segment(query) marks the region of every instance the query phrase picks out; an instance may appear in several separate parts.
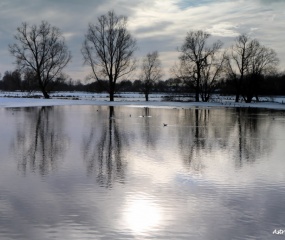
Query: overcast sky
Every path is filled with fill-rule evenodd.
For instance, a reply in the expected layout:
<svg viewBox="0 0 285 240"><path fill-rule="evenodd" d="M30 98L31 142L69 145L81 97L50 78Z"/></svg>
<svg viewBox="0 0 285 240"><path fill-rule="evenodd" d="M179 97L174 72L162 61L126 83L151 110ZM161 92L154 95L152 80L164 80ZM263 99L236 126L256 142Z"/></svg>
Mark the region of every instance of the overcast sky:
<svg viewBox="0 0 285 240"><path fill-rule="evenodd" d="M84 80L89 71L88 67L84 67L80 50L89 22L96 23L99 16L113 10L119 15L123 14L128 17L128 28L137 41L138 49L136 56L140 58L150 52L158 50L164 69L164 78L169 77L169 69L177 59L177 47L181 46L188 31L193 30L205 30L212 34L213 39L219 39L223 42L225 48L233 44L235 37L242 33L246 33L268 47L272 48L277 52L280 59L280 69L285 70L285 0L158 0L11 0L0 0L0 73L4 74L6 70L14 70L16 66L12 64L14 60L8 50L8 44L15 42L13 38L17 28L23 21L32 24L39 24L42 20L46 20L52 25L60 28L72 53L72 61L65 71L71 78Z"/></svg>

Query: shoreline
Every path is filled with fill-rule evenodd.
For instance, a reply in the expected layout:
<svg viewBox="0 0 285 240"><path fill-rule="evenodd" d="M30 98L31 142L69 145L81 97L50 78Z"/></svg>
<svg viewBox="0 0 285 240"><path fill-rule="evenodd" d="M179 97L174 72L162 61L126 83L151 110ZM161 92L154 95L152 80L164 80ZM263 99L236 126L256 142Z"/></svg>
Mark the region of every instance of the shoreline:
<svg viewBox="0 0 285 240"><path fill-rule="evenodd" d="M117 106L140 107L179 108L190 108L199 107L206 108L219 107L228 108L226 107L235 108L258 108L278 110L285 110L285 104L272 102L241 103L225 102L180 102L156 101L119 101L115 101L113 102L101 100L80 100L58 99L54 98L48 99L22 98L4 97L0 97L0 108L7 108L30 107L52 106L79 105L87 105L110 106Z"/></svg>

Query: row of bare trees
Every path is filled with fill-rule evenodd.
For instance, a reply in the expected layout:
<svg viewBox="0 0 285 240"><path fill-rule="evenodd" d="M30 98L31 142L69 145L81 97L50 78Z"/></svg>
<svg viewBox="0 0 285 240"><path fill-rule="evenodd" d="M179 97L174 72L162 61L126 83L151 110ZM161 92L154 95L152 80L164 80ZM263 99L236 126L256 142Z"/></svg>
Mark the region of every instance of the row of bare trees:
<svg viewBox="0 0 285 240"><path fill-rule="evenodd" d="M226 64L226 68L229 78L235 82L236 96L235 102L238 102L241 95L245 102L250 102L254 96L258 101L259 86L259 82L264 75L275 73L279 60L276 53L273 49L266 47L260 44L258 40L249 38L247 35L242 35L237 38L235 43L231 49L230 54L227 58Z"/></svg>
<svg viewBox="0 0 285 240"><path fill-rule="evenodd" d="M83 55L85 64L89 65L92 70L92 77L97 81L107 78L109 82L107 91L109 91L110 101L114 101L114 96L118 79L122 78L134 71L136 64L134 53L136 49L136 41L131 35L127 29L127 18L124 16L117 16L112 10L105 15L100 16L96 24L89 24L88 30L81 51ZM54 84L55 80L62 79L62 70L71 61L71 54L59 29L50 25L50 24L44 21L38 27L37 25L29 26L26 22L17 28L17 33L15 36L16 43L9 45L10 52L16 59L18 69L22 72L29 72L37 81L39 87L45 98L49 98L48 91L50 85ZM151 82L159 79L161 75L160 72L160 64L157 51L147 55L143 62L141 77L145 80L145 90L147 101Z"/></svg>
<svg viewBox="0 0 285 240"><path fill-rule="evenodd" d="M202 31L189 31L182 46L179 50L181 54L179 58L180 62L172 68L173 75L182 80L195 90L195 100L199 101L200 97L204 101L208 101L211 95L216 89L218 83L223 79L229 79L235 82L236 102L242 97L245 102L251 102L254 96L258 101L259 86L259 82L265 75L275 73L279 60L276 53L273 49L263 46L257 39L251 39L248 35L244 34L237 37L234 43L229 50L222 50L222 41L217 41L209 45L210 34Z"/></svg>
<svg viewBox="0 0 285 240"><path fill-rule="evenodd" d="M242 35L237 38L235 44L227 52L222 49L223 44L219 40L209 45L210 34L200 30L188 32L184 42L179 49L180 54L179 61L171 70L172 74L184 84L188 85L190 90L195 90L195 100L209 101L211 95L215 90L220 79L232 79L235 83L236 101L240 101L240 96L247 102L258 96L258 82L264 75L276 70L278 62L277 54L271 49L260 44L258 40L250 38L246 35ZM89 24L87 33L81 50L85 64L91 67L91 77L98 82L104 79L108 80L107 90L109 93L110 101L114 101L114 96L118 80L124 78L135 70L137 65L134 55L137 48L136 41L127 29L127 18L123 16L117 16L113 10L104 15L100 16L96 24ZM39 26L23 23L17 30L15 37L16 43L9 45L10 53L15 57L19 71L28 72L37 80L39 87L45 98L49 98L48 92L49 86L62 77L62 70L71 61L71 54L59 29L44 21ZM147 54L142 61L140 73L140 78L143 82L142 90L147 101L153 84L162 78L162 68L158 52L154 51Z"/></svg>

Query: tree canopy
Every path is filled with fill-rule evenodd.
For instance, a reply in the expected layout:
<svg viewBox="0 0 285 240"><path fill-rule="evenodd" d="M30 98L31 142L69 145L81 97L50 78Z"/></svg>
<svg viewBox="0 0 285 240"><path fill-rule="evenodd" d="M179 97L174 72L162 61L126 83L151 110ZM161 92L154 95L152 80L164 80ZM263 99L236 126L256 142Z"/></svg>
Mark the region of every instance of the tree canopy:
<svg viewBox="0 0 285 240"><path fill-rule="evenodd" d="M10 52L16 59L16 64L21 71L26 71L33 72L37 79L39 87L45 98L49 98L48 91L48 87L52 85L61 74L63 69L71 59L71 54L66 45L63 37L60 31L57 27L52 27L47 21L42 21L39 26L35 25L30 26L24 22L21 26L17 28L17 32L15 36L16 43L9 45Z"/></svg>
<svg viewBox="0 0 285 240"><path fill-rule="evenodd" d="M105 79L109 79L109 89L107 89L110 97L110 101L114 101L114 94L117 80L127 75L135 69L134 52L136 49L136 41L127 29L127 18L124 16L117 16L114 11L110 11L105 15L100 16L96 24L90 23L88 29L82 48L82 53L84 58L84 62L91 67L93 76L96 80Z"/></svg>

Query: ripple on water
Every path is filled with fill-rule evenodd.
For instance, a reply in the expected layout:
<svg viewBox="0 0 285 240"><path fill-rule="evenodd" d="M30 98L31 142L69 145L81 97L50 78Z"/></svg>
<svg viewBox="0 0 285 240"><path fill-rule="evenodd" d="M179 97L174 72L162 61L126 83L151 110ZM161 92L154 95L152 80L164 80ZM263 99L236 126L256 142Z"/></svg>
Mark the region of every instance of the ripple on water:
<svg viewBox="0 0 285 240"><path fill-rule="evenodd" d="M20 108L13 116L9 110L1 111L0 121L1 143L0 150L0 239L21 239L25 240L52 239L204 239L272 239L272 231L276 228L281 228L285 220L283 199L285 198L284 153L284 126L281 115L273 122L267 110L239 109L178 109L90 106L70 106L66 107L32 108ZM169 126L163 127L165 121Z"/></svg>

